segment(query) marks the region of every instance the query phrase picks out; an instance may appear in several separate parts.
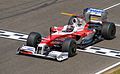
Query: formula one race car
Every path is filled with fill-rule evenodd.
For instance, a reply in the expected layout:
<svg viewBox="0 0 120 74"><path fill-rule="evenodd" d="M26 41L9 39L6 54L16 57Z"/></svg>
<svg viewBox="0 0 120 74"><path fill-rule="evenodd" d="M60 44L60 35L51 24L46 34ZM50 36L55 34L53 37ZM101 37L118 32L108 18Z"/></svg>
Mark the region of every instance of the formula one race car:
<svg viewBox="0 0 120 74"><path fill-rule="evenodd" d="M115 37L116 29L115 24L107 21L107 12L103 10L99 9L90 8L86 8L85 10L84 8L83 15L81 16L76 16L78 15L72 16L71 16L69 20L67 25L63 26L55 27L55 26L50 28L50 35L46 37L42 37L40 33L36 32L31 32L28 37L27 40L26 45L24 45L17 50L17 54L21 54L32 55L44 57L49 58L58 59L56 60L61 61L75 55L77 47L83 49L86 47L99 41L105 39L109 40L114 38Z"/></svg>

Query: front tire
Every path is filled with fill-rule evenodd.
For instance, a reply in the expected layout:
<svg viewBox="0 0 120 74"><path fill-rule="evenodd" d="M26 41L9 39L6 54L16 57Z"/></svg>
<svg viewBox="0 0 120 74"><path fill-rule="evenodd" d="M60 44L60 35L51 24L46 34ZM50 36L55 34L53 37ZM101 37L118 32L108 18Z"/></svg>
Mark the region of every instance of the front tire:
<svg viewBox="0 0 120 74"><path fill-rule="evenodd" d="M103 39L109 40L114 38L116 33L116 27L114 23L110 22L105 22L107 23L103 23L102 30L101 29L102 36L105 38Z"/></svg>
<svg viewBox="0 0 120 74"><path fill-rule="evenodd" d="M71 57L75 55L76 53L76 47L77 49L76 41L72 39L69 38L65 39L65 40L62 45L62 51L64 52L68 52L69 57Z"/></svg>
<svg viewBox="0 0 120 74"><path fill-rule="evenodd" d="M41 34L40 34L37 32L31 32L28 37L27 40L26 45L29 46L37 48L38 43L42 42L41 41Z"/></svg>

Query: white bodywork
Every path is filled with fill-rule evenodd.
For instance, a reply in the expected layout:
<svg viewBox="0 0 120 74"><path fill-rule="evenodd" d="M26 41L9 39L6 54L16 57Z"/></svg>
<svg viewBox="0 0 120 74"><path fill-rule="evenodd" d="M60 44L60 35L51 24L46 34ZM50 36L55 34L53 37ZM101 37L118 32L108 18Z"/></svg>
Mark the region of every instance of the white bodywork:
<svg viewBox="0 0 120 74"><path fill-rule="evenodd" d="M22 47L18 49L16 53L18 54L22 51L30 52L33 53L28 55L31 55L38 56L42 57L47 58L57 59L57 61L62 61L66 59L68 59L68 52L64 52L54 51L49 51L48 54L40 54L36 52L34 47L26 46L22 46Z"/></svg>

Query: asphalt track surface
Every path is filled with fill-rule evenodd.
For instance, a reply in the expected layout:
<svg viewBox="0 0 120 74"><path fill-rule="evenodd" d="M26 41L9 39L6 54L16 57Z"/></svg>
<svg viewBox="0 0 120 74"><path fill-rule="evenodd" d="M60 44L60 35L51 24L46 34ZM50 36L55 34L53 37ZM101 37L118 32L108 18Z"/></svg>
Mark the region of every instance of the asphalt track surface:
<svg viewBox="0 0 120 74"><path fill-rule="evenodd" d="M59 14L62 12L67 12L79 14L82 13L82 9L89 7L101 8L103 9L110 6L120 2L119 0L71 0L0 0L0 29L8 30L13 31L25 33L29 33L28 34L32 31L36 31L40 32L45 35L49 34L49 27L53 26L54 25L62 25L66 24L69 18L70 17ZM57 62L57 61L39 58L24 56L21 55L21 56L15 54L17 47L21 46L24 42L12 40L8 39L0 38L0 74L93 74L115 63L119 62L120 59L119 59L108 57L92 54L80 52L77 52L77 55L62 62ZM120 50L120 46L119 48L120 42L120 31L119 33L120 27L117 27L117 31L116 38L113 40L108 41L106 40L96 44L96 46L100 46L114 49L119 50ZM120 6L115 6L117 7L108 10L109 14L109 20L114 22L118 24L120 24L119 17L120 19L120 13L119 15L120 10Z"/></svg>

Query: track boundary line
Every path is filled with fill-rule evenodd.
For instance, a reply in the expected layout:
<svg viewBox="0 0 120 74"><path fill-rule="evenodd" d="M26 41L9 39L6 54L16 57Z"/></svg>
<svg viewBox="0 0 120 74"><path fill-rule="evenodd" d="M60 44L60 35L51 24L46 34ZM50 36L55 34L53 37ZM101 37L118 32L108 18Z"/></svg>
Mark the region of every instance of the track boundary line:
<svg viewBox="0 0 120 74"><path fill-rule="evenodd" d="M120 62L118 62L114 64L100 71L94 74L100 74L105 72L119 65L120 65Z"/></svg>
<svg viewBox="0 0 120 74"><path fill-rule="evenodd" d="M118 4L115 4L106 8L102 9L104 10L107 10L117 6L120 5L120 3L116 3Z"/></svg>
<svg viewBox="0 0 120 74"><path fill-rule="evenodd" d="M118 27L120 27L120 24L114 24Z"/></svg>

